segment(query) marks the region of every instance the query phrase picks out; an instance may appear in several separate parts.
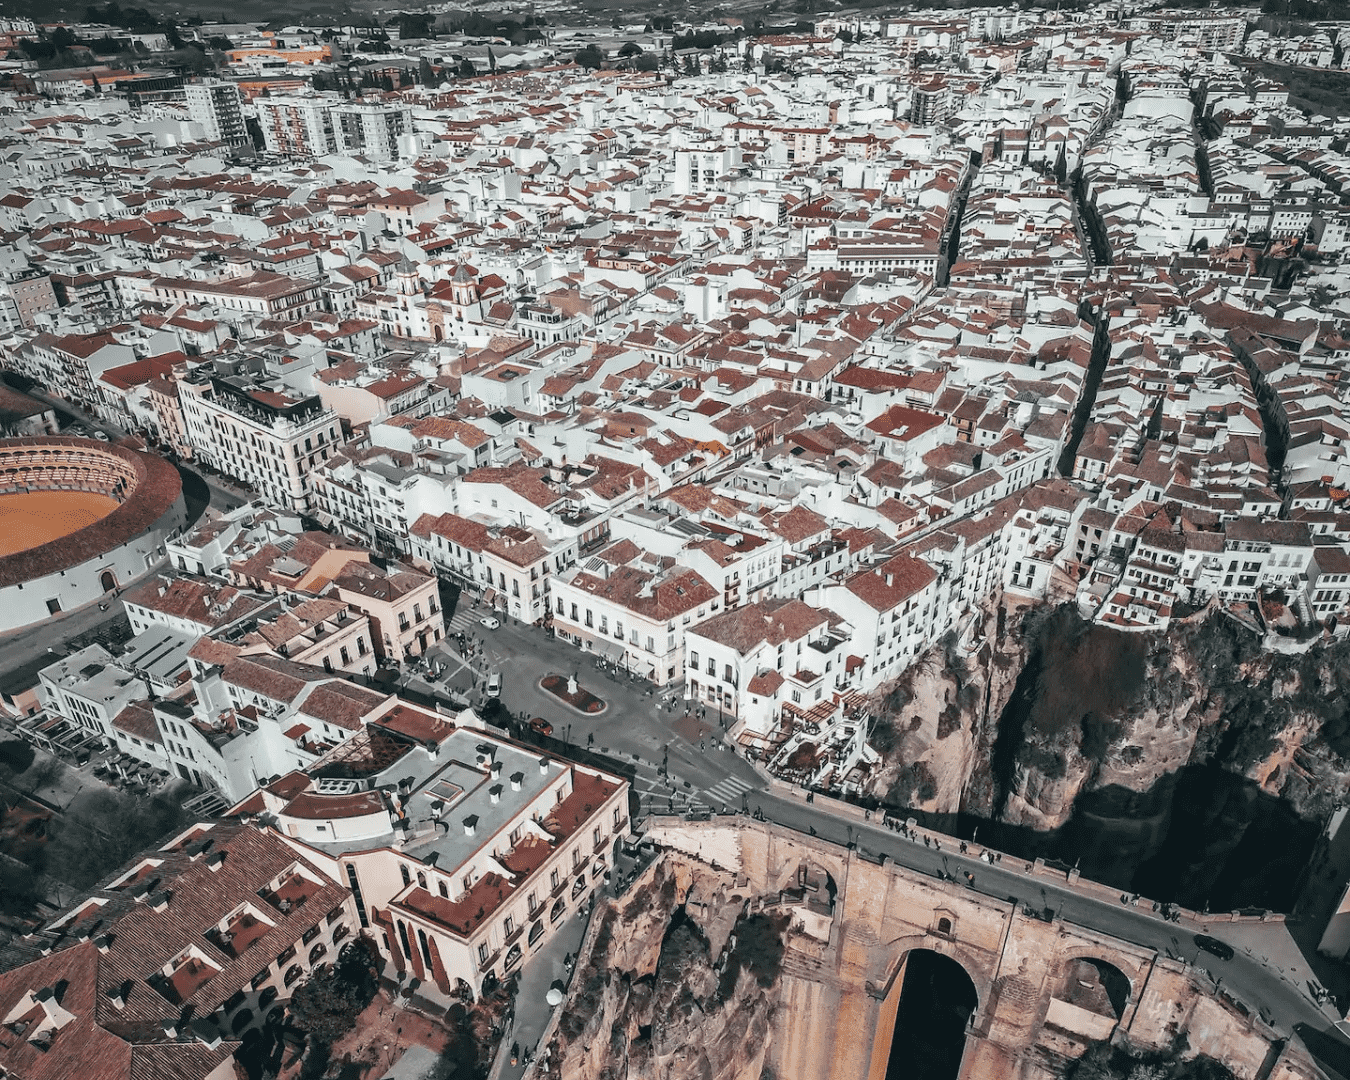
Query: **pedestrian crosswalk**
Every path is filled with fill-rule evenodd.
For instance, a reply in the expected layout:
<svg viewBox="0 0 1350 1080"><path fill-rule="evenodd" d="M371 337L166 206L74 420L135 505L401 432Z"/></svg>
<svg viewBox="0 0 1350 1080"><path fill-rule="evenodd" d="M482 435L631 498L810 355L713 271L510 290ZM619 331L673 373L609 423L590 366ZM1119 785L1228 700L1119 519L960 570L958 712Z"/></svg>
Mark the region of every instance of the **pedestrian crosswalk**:
<svg viewBox="0 0 1350 1080"><path fill-rule="evenodd" d="M708 789L707 793L713 805L722 804L730 806L738 806L741 796L752 789L752 785L734 777L729 777Z"/></svg>
<svg viewBox="0 0 1350 1080"><path fill-rule="evenodd" d="M448 625L448 629L450 633L459 632L468 633L479 626L477 613L472 609L459 609L451 619Z"/></svg>

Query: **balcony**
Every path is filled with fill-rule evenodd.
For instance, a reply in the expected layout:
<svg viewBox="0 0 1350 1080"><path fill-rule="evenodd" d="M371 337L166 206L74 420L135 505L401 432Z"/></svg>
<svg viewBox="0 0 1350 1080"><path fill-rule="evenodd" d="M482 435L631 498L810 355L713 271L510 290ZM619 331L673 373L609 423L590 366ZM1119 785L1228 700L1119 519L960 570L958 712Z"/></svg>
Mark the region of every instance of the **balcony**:
<svg viewBox="0 0 1350 1080"><path fill-rule="evenodd" d="M287 915L305 904L309 898L321 891L323 885L313 881L301 874L293 872L285 877L273 889L263 888L256 894L283 915Z"/></svg>
<svg viewBox="0 0 1350 1080"><path fill-rule="evenodd" d="M252 912L246 911L230 920L224 929L215 926L205 935L209 941L228 956L236 958L243 954L247 949L267 934L271 928L270 924L255 916Z"/></svg>

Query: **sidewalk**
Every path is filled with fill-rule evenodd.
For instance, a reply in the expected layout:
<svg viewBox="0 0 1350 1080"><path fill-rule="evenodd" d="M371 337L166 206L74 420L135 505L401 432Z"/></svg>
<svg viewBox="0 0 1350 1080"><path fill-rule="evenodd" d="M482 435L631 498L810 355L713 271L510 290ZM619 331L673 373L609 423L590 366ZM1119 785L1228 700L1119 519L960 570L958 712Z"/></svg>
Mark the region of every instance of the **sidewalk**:
<svg viewBox="0 0 1350 1080"><path fill-rule="evenodd" d="M490 1075L489 1080L519 1080L526 1070L520 1058L514 1066L510 1065L509 1047L512 1042L519 1042L523 1057L526 1050L534 1054L554 1012L554 1007L547 1005L546 993L555 980L561 980L566 985L571 977L564 965L564 958L569 952L575 956L582 943L589 921L589 913L583 908L578 912L569 916L564 926L535 954L527 959L521 972L516 998L514 1024L503 1040L509 1051L501 1057L499 1067Z"/></svg>

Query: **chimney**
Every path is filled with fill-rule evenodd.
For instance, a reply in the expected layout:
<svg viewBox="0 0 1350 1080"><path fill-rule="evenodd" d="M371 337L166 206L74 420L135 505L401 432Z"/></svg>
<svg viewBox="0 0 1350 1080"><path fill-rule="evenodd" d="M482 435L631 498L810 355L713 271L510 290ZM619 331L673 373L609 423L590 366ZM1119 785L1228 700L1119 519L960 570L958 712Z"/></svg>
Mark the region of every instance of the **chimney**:
<svg viewBox="0 0 1350 1080"><path fill-rule="evenodd" d="M511 786L511 790L517 792L522 789L523 776L522 772L517 771L511 775L510 780Z"/></svg>
<svg viewBox="0 0 1350 1080"><path fill-rule="evenodd" d="M493 805L500 803L503 788L501 784L496 784L489 789L490 803Z"/></svg>
<svg viewBox="0 0 1350 1080"><path fill-rule="evenodd" d="M549 771L550 763L550 759L544 757L539 759L539 771L541 776L547 776Z"/></svg>
<svg viewBox="0 0 1350 1080"><path fill-rule="evenodd" d="M126 982L108 988L106 993L109 1001L114 1007L120 1010L125 1005L128 988L128 983Z"/></svg>
<svg viewBox="0 0 1350 1080"><path fill-rule="evenodd" d="M93 940L100 953L107 953L114 938L113 933L104 933Z"/></svg>
<svg viewBox="0 0 1350 1080"><path fill-rule="evenodd" d="M179 1030L179 1021L175 1019L166 1019L161 1025L166 1038L171 1039L177 1039Z"/></svg>
<svg viewBox="0 0 1350 1080"><path fill-rule="evenodd" d="M162 890L148 899L148 903L152 910L158 911L162 911L167 908L170 898L170 892L167 890Z"/></svg>
<svg viewBox="0 0 1350 1080"><path fill-rule="evenodd" d="M475 836L479 819L477 815L471 815L463 819L463 824L465 835L469 837Z"/></svg>
<svg viewBox="0 0 1350 1080"><path fill-rule="evenodd" d="M212 853L206 860L205 865L213 872L218 871L225 861L226 856L224 850L219 850Z"/></svg>
<svg viewBox="0 0 1350 1080"><path fill-rule="evenodd" d="M893 585L894 577L892 573L889 572L885 574L885 582L887 587L892 587Z"/></svg>
<svg viewBox="0 0 1350 1080"><path fill-rule="evenodd" d="M490 771L493 778L500 778L503 771L503 763L500 761L494 761L491 767Z"/></svg>

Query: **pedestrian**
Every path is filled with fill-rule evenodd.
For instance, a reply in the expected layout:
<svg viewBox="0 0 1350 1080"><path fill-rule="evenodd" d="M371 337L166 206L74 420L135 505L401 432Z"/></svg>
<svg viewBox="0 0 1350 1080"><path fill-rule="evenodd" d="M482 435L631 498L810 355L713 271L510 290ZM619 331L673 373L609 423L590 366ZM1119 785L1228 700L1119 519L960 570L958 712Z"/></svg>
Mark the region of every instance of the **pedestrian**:
<svg viewBox="0 0 1350 1080"><path fill-rule="evenodd" d="M925 835L924 840L925 847L930 847L931 845L930 838Z"/></svg>

